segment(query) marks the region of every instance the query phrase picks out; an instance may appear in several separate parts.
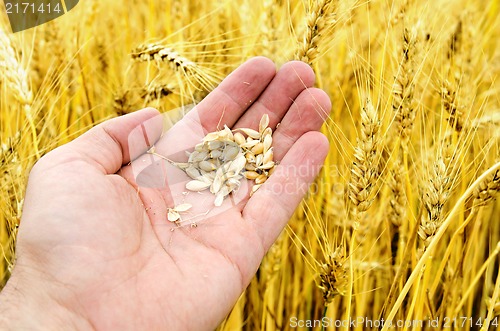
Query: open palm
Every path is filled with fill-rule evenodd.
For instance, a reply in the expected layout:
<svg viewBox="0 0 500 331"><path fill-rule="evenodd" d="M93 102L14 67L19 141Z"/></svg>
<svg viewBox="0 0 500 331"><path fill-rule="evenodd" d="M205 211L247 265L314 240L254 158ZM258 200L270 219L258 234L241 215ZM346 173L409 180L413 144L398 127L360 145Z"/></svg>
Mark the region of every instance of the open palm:
<svg viewBox="0 0 500 331"><path fill-rule="evenodd" d="M31 298L30 306L44 305L51 308L52 316L32 316L62 326L108 330L142 329L147 330L189 330L212 329L226 316L256 271L264 255L282 230L319 170L328 149L326 138L318 131L331 106L325 92L313 88L314 74L306 64L299 62L286 63L277 73L274 64L266 58L254 58L242 65L228 77L207 97L170 130L162 135L162 121L157 111L148 109L105 122L68 144L54 150L37 163L31 172L18 240L18 262L5 291L16 290ZM183 188L187 177L161 158L146 152L154 145L158 154L172 156L190 148L200 141L203 135L226 125L231 128L245 127L256 128L263 113L269 115L274 134L275 159L280 162L275 172L263 186L250 198L246 190L237 191L238 200L227 198L221 208L210 208L213 204L209 194L190 193L186 195ZM194 206L190 213L198 215L196 226L179 226L167 220L167 209L186 201ZM306 171L294 171L303 166Z"/></svg>

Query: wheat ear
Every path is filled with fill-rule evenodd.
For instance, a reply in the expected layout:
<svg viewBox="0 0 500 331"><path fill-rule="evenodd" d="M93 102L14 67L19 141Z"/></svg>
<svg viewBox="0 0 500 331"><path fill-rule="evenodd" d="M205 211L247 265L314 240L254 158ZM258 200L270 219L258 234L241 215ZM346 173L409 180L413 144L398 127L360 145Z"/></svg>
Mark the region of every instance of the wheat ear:
<svg viewBox="0 0 500 331"><path fill-rule="evenodd" d="M379 141L378 133L380 128L380 123L377 112L369 99L367 99L366 103L361 112L361 133L354 154L355 159L352 164L351 171L351 177L348 188L348 195L353 207L352 213L356 220L359 218L359 213L365 212L371 206L372 200L372 190L375 184L378 169L376 161L376 154Z"/></svg>
<svg viewBox="0 0 500 331"><path fill-rule="evenodd" d="M318 287L322 290L324 299L326 304L330 304L336 295L345 295L349 279L347 263L347 259L344 255L342 246L339 246L335 251L328 255L325 263L320 266L320 272L319 276L320 280Z"/></svg>
<svg viewBox="0 0 500 331"><path fill-rule="evenodd" d="M401 139L402 142L401 147L406 150L411 133L415 116L414 94L415 86L415 67L414 60L418 38L416 29L410 30L404 28L403 39L402 59L401 61L399 71L393 87L393 100L392 107L396 114L396 121Z"/></svg>
<svg viewBox="0 0 500 331"><path fill-rule="evenodd" d="M316 0L318 1L313 1L309 8L309 12L307 18L307 26L305 34L302 39L296 52L295 57L297 59L312 65L318 56L319 52L318 48L324 32L331 26L332 26L336 23L335 14L337 2L336 0Z"/></svg>
<svg viewBox="0 0 500 331"><path fill-rule="evenodd" d="M0 25L0 72L3 72L3 76L17 101L19 102L22 107L31 129L33 138L33 145L37 158L40 158L37 135L32 111L33 95L29 83L28 74L17 58L16 53L10 39L2 27Z"/></svg>

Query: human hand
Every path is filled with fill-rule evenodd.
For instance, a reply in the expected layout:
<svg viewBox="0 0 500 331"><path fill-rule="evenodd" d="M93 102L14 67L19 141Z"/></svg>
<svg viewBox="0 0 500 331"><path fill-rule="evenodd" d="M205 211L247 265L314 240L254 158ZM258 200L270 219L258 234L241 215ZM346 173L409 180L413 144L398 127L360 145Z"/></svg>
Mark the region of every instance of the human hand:
<svg viewBox="0 0 500 331"><path fill-rule="evenodd" d="M168 132L176 134L162 136L162 121L156 110L148 109L104 122L73 141L50 152L35 165L30 174L17 245L17 261L11 278L0 296L0 322L12 329L67 329L134 330L195 330L215 328L228 313L255 273L264 255L282 230L320 169L328 150L328 141L318 130L330 111L330 101L323 91L313 88L314 75L309 66L300 62L288 62L277 72L271 60L260 57L249 60L230 75L208 96ZM132 135L133 130L141 125L150 144L154 142L158 152L169 153L169 147L182 143L194 146L203 136L183 136L180 127L201 127L208 133L226 124L231 128L256 127L263 113L269 114L271 127L276 129L273 137L275 157L280 163L272 177L250 198L245 194L236 205L226 200L222 211L205 217L198 227L178 227L166 220L167 208L172 207L181 192L170 184L141 188L133 166L150 157L142 135ZM308 170L291 176L287 169L308 165ZM272 190L276 186L287 187L287 191ZM199 202L196 194L192 194L194 206Z"/></svg>

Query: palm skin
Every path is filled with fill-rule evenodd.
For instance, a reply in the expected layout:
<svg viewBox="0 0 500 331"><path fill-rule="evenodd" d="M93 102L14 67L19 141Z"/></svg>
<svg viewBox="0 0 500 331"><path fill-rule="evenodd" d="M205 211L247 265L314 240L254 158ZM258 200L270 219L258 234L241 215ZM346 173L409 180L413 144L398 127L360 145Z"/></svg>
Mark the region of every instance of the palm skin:
<svg viewBox="0 0 500 331"><path fill-rule="evenodd" d="M17 263L12 276L0 298L0 308L6 308L12 330L19 326L42 326L48 329L61 328L112 330L187 330L213 329L225 317L255 273L265 253L280 233L320 168L328 149L326 138L318 131L331 106L325 92L313 88L314 74L308 66L299 62L286 63L276 74L274 63L264 58L254 58L244 64L229 76L202 102L166 135L161 137L161 125L155 110L149 109L105 122L70 143L51 152L39 161L31 171L17 246ZM151 158L145 148L132 148L131 144L140 143L130 138L132 130L142 123L150 144L155 144L158 153L169 155L171 146L179 147L174 137L182 137L183 125L194 130L201 125L205 132L180 139L188 148L198 142L207 131L214 131L223 123L232 128L256 126L263 113L269 113L273 129L280 123L274 134L275 159L281 161L275 173L250 199L244 190L238 204L226 199L221 212L208 216L196 228L169 223L166 218L167 208L175 206L182 193L179 184L145 188L137 183L134 165ZM306 164L312 171L293 177L285 169ZM190 194L187 201L198 209L206 200L204 194ZM13 302L24 308L15 312L4 307ZM288 187L285 193L267 189L275 186ZM39 310L44 307L46 315Z"/></svg>

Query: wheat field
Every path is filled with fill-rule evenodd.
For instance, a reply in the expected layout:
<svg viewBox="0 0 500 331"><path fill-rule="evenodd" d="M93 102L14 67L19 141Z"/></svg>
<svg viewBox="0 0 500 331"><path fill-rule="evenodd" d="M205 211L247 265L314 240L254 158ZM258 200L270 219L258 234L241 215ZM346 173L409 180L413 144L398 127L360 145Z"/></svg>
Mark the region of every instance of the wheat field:
<svg viewBox="0 0 500 331"><path fill-rule="evenodd" d="M0 16L0 245L0 287L6 283L15 261L15 243L29 170L40 157L105 120L151 106L163 112L199 102L232 70L251 56L268 56L279 66L293 58L309 63L317 74L316 85L328 92L334 107L322 130L330 140L330 152L319 177L274 246L270 249L253 280L219 329L231 330L345 329L500 330L500 204L494 199L500 188L500 3L496 0L383 0L275 0L201 1L159 0L137 1L85 0L67 14L41 26L12 35L5 16ZM397 326L379 325L382 319L402 322ZM364 323L341 323L364 318Z"/></svg>

